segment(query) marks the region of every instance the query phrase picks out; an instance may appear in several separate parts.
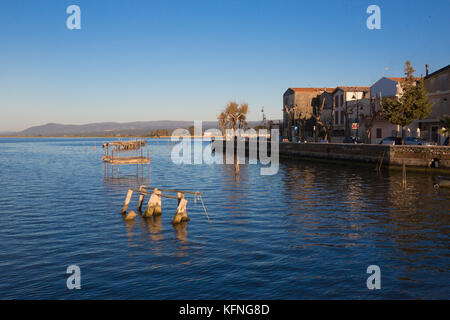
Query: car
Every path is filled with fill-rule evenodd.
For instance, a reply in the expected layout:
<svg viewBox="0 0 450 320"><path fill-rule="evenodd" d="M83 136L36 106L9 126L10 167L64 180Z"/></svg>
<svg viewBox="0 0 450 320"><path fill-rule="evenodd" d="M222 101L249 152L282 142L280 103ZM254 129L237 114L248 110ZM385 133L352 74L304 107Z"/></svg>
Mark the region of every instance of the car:
<svg viewBox="0 0 450 320"><path fill-rule="evenodd" d="M430 142L418 137L407 137L405 140L405 145L434 145L434 143Z"/></svg>
<svg viewBox="0 0 450 320"><path fill-rule="evenodd" d="M351 143L356 144L363 143L362 139L359 137L353 136L351 136L347 138L344 138L343 143Z"/></svg>
<svg viewBox="0 0 450 320"><path fill-rule="evenodd" d="M382 140L381 140L379 144L388 145L401 145L402 143L402 139L399 137L387 137Z"/></svg>

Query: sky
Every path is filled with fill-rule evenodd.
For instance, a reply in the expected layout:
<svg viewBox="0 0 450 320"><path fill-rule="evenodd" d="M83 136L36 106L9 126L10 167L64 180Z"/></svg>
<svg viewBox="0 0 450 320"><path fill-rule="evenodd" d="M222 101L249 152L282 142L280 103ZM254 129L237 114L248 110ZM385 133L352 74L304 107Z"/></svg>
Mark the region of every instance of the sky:
<svg viewBox="0 0 450 320"><path fill-rule="evenodd" d="M327 1L206 0L161 1L139 0L83 0L41 0L0 0L0 132L22 130L31 126L49 123L78 124L109 121L120 122L163 120L214 120L229 100L249 103L249 120L261 120L263 106L268 119L282 119L282 96L288 87L327 87L359 85L369 86L383 76L402 76L405 60L410 59L419 76L425 73L425 64L429 63L431 72L450 64L449 18L450 0L418 1L343 0ZM370 30L366 27L367 7L373 4L381 8L381 30ZM68 6L76 4L81 8L81 30L69 30L66 25Z"/></svg>

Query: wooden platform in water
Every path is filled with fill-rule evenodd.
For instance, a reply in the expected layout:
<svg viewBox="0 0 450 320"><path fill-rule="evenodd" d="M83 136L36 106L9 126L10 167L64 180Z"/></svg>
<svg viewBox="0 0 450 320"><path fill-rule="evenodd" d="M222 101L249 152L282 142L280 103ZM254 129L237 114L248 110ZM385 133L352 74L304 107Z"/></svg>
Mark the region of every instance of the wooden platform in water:
<svg viewBox="0 0 450 320"><path fill-rule="evenodd" d="M102 159L105 162L115 165L137 164L149 164L150 162L150 157L138 156L120 157L114 156L103 156Z"/></svg>
<svg viewBox="0 0 450 320"><path fill-rule="evenodd" d="M137 140L133 141L120 141L105 143L103 143L102 147L108 149L114 147L116 151L123 151L138 150L142 147L147 145L147 142L144 140Z"/></svg>

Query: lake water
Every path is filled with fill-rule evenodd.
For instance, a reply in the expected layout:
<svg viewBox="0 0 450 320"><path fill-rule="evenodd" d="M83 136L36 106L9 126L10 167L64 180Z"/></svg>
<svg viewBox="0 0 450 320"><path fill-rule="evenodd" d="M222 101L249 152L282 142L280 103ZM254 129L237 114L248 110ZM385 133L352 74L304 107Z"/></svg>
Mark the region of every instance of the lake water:
<svg viewBox="0 0 450 320"><path fill-rule="evenodd" d="M449 236L450 190L434 190L432 176L408 173L407 190L402 189L401 172L384 172L379 176L373 168L334 165L281 159L279 173L273 176L261 176L259 165L241 166L240 179L236 182L232 165L174 165L170 159L170 148L166 141L154 140L148 143L151 157L150 179L136 179L136 166L120 167L120 179L105 179L101 143L107 139L12 139L0 139L0 299L322 299L358 299L377 298L410 299L449 298L450 247ZM203 191L205 204L212 223L208 223L201 204L188 197L189 223L173 227L171 223L177 204L173 199L163 199L163 213L161 219L145 219L139 216L132 222L125 222L120 213L127 189L141 184L174 189ZM81 268L81 290L68 290L66 268L74 263ZM368 265L378 265L381 269L381 290L367 290ZM136 210L137 199L135 195L129 208Z"/></svg>

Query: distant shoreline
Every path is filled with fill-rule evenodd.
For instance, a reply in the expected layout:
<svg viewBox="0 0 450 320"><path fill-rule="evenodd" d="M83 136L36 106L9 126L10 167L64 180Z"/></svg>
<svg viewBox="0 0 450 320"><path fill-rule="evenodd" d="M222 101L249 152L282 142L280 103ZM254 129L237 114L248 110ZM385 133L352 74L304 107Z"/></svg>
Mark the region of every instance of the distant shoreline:
<svg viewBox="0 0 450 320"><path fill-rule="evenodd" d="M129 139L133 138L148 139L165 139L174 137L172 136L163 136L157 137L141 136L135 135L137 136L119 136L121 137L113 136L1 136L0 134L0 138L31 138L35 139L42 138L69 138L67 139L74 138L94 138L115 139ZM192 138L210 138L215 136L189 136ZM184 136L174 136L178 138Z"/></svg>
<svg viewBox="0 0 450 320"><path fill-rule="evenodd" d="M120 139L137 138L150 139L154 139L171 138L171 136L152 137L144 136L137 136L139 135L133 136L122 136L118 137L112 136L1 136L0 134L0 138L97 138Z"/></svg>

